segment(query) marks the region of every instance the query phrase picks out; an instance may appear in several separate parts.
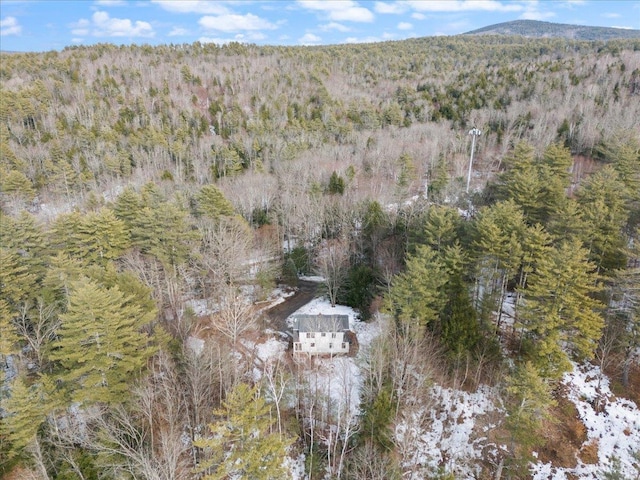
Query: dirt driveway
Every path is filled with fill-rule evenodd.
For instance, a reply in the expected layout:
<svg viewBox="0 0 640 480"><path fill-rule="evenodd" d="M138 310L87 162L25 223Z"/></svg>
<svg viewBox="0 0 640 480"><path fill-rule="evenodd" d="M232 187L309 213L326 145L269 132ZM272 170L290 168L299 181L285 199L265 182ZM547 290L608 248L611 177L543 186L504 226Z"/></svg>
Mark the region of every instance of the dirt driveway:
<svg viewBox="0 0 640 480"><path fill-rule="evenodd" d="M316 295L319 287L319 283L300 280L298 284L298 289L294 295L285 299L285 301L273 307L265 312L267 317L269 326L273 329L278 331L291 333L287 325L286 320L289 316L301 307L313 299Z"/></svg>

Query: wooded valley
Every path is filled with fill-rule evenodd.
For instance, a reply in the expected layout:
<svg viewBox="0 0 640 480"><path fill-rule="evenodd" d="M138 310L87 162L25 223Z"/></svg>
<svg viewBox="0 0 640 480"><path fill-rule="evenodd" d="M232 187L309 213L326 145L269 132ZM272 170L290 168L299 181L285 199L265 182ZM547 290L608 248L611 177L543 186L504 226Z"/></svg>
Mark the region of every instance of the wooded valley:
<svg viewBox="0 0 640 480"><path fill-rule="evenodd" d="M195 44L152 47L103 44L42 53L0 54L0 473L10 479L366 479L533 478L532 462L591 472L586 478L622 479L640 475L640 422L625 432L615 452L605 454L605 440L593 441L566 388L566 374L589 364L599 373L592 409L604 416L614 397L640 403L640 40L580 41L491 36L419 38L385 43L307 47ZM253 348L268 341L287 343L264 309L280 291L294 292L304 276L321 277L320 292L332 306L347 306L379 334L361 343L353 364L361 383L356 412L320 392L312 364L293 360L290 351L272 362L257 357ZM466 396L488 391L495 407L472 432L478 456L423 460L414 455L420 432L429 431L437 414L452 415L433 400L440 388ZM478 128L469 193L466 186L473 128Z"/></svg>

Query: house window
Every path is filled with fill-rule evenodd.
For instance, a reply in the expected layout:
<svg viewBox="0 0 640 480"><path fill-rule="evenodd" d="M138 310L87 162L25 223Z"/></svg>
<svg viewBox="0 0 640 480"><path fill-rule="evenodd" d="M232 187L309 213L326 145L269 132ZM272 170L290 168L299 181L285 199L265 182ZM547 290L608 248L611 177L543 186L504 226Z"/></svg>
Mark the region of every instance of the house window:
<svg viewBox="0 0 640 480"><path fill-rule="evenodd" d="M333 343L330 343L329 345L329 349L333 349Z"/></svg>
<svg viewBox="0 0 640 480"><path fill-rule="evenodd" d="M321 337L325 337L326 335L325 331L324 333L323 331L321 334Z"/></svg>
<svg viewBox="0 0 640 480"><path fill-rule="evenodd" d="M347 345L346 343L342 343L342 349L347 349Z"/></svg>
<svg viewBox="0 0 640 480"><path fill-rule="evenodd" d="M299 342L295 342L297 343L294 343L294 350L298 351L301 350L301 344Z"/></svg>
<svg viewBox="0 0 640 480"><path fill-rule="evenodd" d="M336 334L337 335L334 331L332 334L332 338L336 338Z"/></svg>
<svg viewBox="0 0 640 480"><path fill-rule="evenodd" d="M311 348L315 348L315 343L311 343L310 346Z"/></svg>
<svg viewBox="0 0 640 480"><path fill-rule="evenodd" d="M313 332L307 332L306 334L306 338L315 338L315 333Z"/></svg>

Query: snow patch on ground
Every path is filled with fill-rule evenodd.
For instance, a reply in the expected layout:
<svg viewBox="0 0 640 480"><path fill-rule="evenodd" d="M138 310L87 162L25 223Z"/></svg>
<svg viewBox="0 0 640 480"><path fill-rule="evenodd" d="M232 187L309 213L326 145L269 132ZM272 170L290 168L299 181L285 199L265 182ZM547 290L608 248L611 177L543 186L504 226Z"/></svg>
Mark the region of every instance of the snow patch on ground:
<svg viewBox="0 0 640 480"><path fill-rule="evenodd" d="M619 463L621 478L638 478L640 474L640 459L632 454L640 455L640 411L635 403L625 399L618 399L612 393L609 387L609 379L604 375L600 376L600 368L589 364L584 365L575 366L573 371L565 374L563 382L569 389L568 397L574 403L587 430L588 439L586 443L597 442L599 461L596 465L584 464L578 457L578 465L574 468L555 468L549 464L535 463L532 468L534 480L569 478L570 475L582 479L602 479L607 472L611 472L617 459ZM599 404L600 408L593 408Z"/></svg>
<svg viewBox="0 0 640 480"><path fill-rule="evenodd" d="M190 308L196 316L200 317L205 316L211 315L219 310L219 306L211 304L210 300L206 299L193 299L185 302L185 307Z"/></svg>
<svg viewBox="0 0 640 480"><path fill-rule="evenodd" d="M281 303L285 302L286 298L293 296L296 292L294 289L282 287L278 287L271 291L265 300L256 303L259 307L259 311L262 312L266 311L272 308Z"/></svg>
<svg viewBox="0 0 640 480"><path fill-rule="evenodd" d="M285 457L284 464L290 475L290 480L304 480L308 478L305 472L305 454L300 454L296 459L292 458L289 456Z"/></svg>
<svg viewBox="0 0 640 480"><path fill-rule="evenodd" d="M403 456L403 467L424 476L428 476L444 468L446 472L454 475L456 479L477 479L481 470L480 461L490 455L497 455L498 446L488 443L487 438L477 431L476 422L479 417L499 409L495 404L496 392L485 385L473 393L434 385L431 390L430 403L427 407L423 406L412 413L407 413L395 428L394 437ZM484 425L483 432L495 427L495 425Z"/></svg>
<svg viewBox="0 0 640 480"><path fill-rule="evenodd" d="M265 343L257 344L254 350L258 358L259 358L264 364L281 360L287 348L287 344L275 338L270 338Z"/></svg>
<svg viewBox="0 0 640 480"><path fill-rule="evenodd" d="M321 276L309 276L303 275L298 277L299 279L300 280L312 282L317 283L323 283L325 282L325 278Z"/></svg>

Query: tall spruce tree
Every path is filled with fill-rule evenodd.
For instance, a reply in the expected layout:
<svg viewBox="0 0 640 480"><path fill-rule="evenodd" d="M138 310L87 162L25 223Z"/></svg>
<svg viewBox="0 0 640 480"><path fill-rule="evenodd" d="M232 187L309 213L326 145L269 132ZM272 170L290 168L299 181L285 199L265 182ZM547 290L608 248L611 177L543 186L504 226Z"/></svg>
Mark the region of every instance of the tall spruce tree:
<svg viewBox="0 0 640 480"><path fill-rule="evenodd" d="M209 425L212 434L193 442L195 446L204 450L205 458L199 465L198 472L203 473L205 480L225 480L231 478L243 478L259 480L285 480L288 476L283 463L291 440L272 431L275 421L270 407L259 393L258 388L240 382L228 395L221 408L214 412L217 422Z"/></svg>
<svg viewBox="0 0 640 480"><path fill-rule="evenodd" d="M619 179L619 175L613 167L606 166L589 177L577 194L580 211L586 225L585 235L583 241L589 250L589 257L596 265L599 271L604 273L626 266L626 257L624 251L626 240L623 232L629 213L626 207L626 200L627 195L625 184Z"/></svg>
<svg viewBox="0 0 640 480"><path fill-rule="evenodd" d="M446 247L443 253L443 259L447 276L447 280L444 290L446 301L440 317L440 329L442 341L455 357L474 348L480 339L480 332L477 314L471 302L469 289L465 281L464 276L468 263L468 259L460 245L456 243L452 246Z"/></svg>
<svg viewBox="0 0 640 480"><path fill-rule="evenodd" d="M234 214L234 210L232 205L225 197L218 187L214 185L205 185L196 196L197 205L196 212L199 215L206 216L212 219L216 220L221 216L230 216Z"/></svg>
<svg viewBox="0 0 640 480"><path fill-rule="evenodd" d="M129 302L130 298L124 295L117 286L107 289L88 279L72 283L67 312L59 316L62 322L58 332L58 340L53 343L48 359L59 363L59 377L71 394L73 401L92 403L98 402L117 403L126 399L130 380L142 371L153 351L149 344L149 338L139 330L152 321L155 315L155 311L145 311L137 305Z"/></svg>
<svg viewBox="0 0 640 480"><path fill-rule="evenodd" d="M506 425L516 443L527 450L537 444L544 437L541 433L541 429L544 419L549 417L549 410L554 404L550 385L539 373L533 364L528 361L517 366L514 372L506 378L506 391L508 398Z"/></svg>
<svg viewBox="0 0 640 480"><path fill-rule="evenodd" d="M513 200L499 202L481 212L475 224L476 238L474 245L479 259L478 264L478 276L481 294L480 300L485 304L490 303L489 308L496 309L499 313L496 329L500 327L502 307L507 292L509 281L517 275L522 261L523 253L523 237L526 227L524 215L520 207Z"/></svg>
<svg viewBox="0 0 640 480"><path fill-rule="evenodd" d="M434 250L428 246L421 245L417 247L416 253L408 257L405 271L395 277L385 301L387 310L393 315L397 322L410 326L420 328L427 326L436 320L445 302L443 290L447 278L442 260Z"/></svg>
<svg viewBox="0 0 640 480"><path fill-rule="evenodd" d="M45 421L47 415L63 405L62 398L56 390L55 382L49 376L40 376L34 380L27 381L20 376L11 382L8 395L1 400L0 405L5 414L0 419L0 435L7 443L7 447L4 453L10 458L23 453L25 449L35 441L39 429Z"/></svg>
<svg viewBox="0 0 640 480"><path fill-rule="evenodd" d="M601 310L605 307L591 295L599 289L594 265L588 261L587 252L578 241L564 242L557 248L551 250L547 256L539 260L536 271L530 275L528 285L524 292L525 302L520 319L529 348L527 353L544 378L558 378L570 368L569 358L580 360L592 358L603 329L604 323Z"/></svg>
<svg viewBox="0 0 640 480"><path fill-rule="evenodd" d="M144 253L148 253L155 256L166 266L172 266L184 263L188 258L191 248L191 243L197 235L189 225L187 213L174 203L164 202L153 208L147 207L143 208L138 223L131 233L133 244L138 247Z"/></svg>

